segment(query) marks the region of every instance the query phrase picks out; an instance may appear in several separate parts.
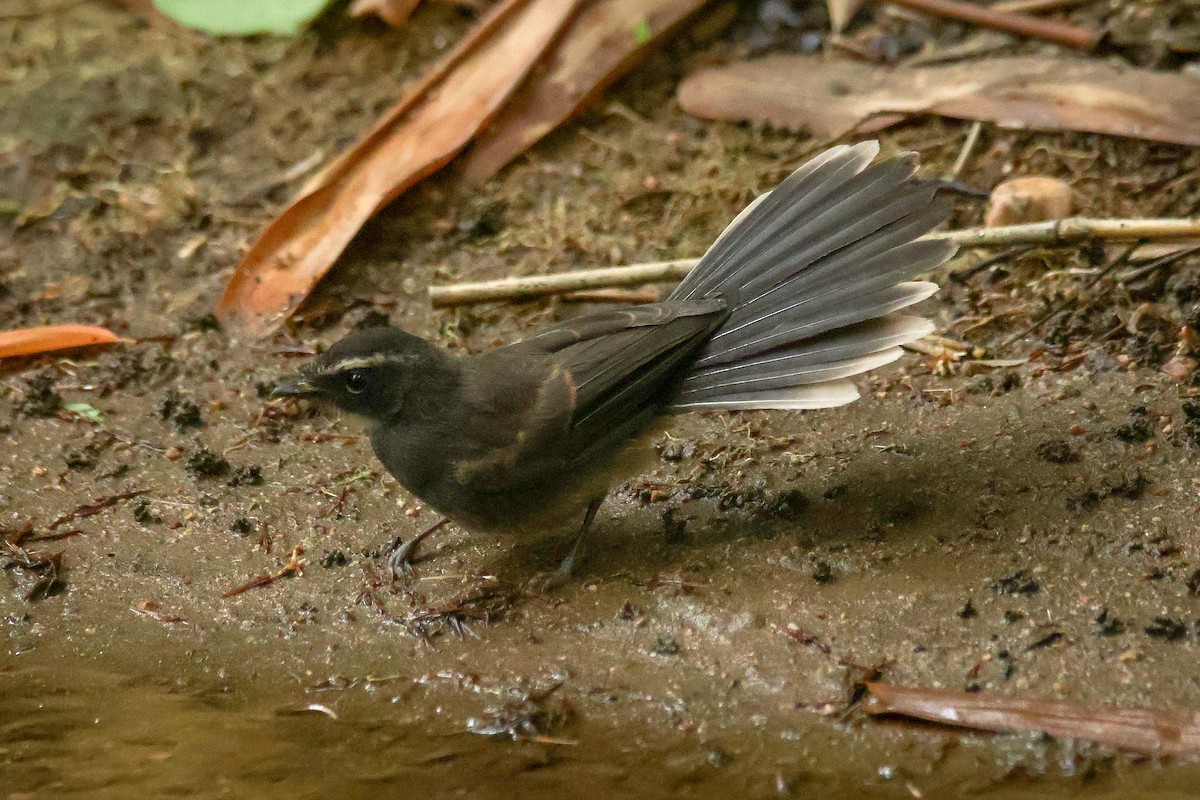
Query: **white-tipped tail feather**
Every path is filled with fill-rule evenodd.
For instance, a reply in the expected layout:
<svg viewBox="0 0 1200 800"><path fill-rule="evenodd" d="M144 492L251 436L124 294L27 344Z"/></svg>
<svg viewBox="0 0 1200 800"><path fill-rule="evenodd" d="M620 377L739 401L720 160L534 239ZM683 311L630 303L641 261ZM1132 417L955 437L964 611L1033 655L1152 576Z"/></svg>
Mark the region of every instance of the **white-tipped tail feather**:
<svg viewBox="0 0 1200 800"><path fill-rule="evenodd" d="M927 298L937 290L936 284L909 280L947 260L956 249L950 241L918 239L946 218L950 203L936 195L936 185L914 179L915 156L904 156L870 165L879 150L876 141L832 148L804 165L773 191L756 199L730 224L671 297L675 299L726 298L732 307L728 319L712 336L692 371L684 378L674 409L811 409L843 405L856 399L859 393L847 378L894 361L901 353L900 346L928 334L934 327L926 320L894 313Z"/></svg>

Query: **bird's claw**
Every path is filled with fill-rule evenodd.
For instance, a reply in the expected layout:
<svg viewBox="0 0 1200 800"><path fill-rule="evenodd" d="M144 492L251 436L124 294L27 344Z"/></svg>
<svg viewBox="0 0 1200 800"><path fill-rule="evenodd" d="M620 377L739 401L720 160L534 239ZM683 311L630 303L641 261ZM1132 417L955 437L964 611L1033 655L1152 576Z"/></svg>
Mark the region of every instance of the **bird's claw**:
<svg viewBox="0 0 1200 800"><path fill-rule="evenodd" d="M526 585L526 592L530 594L545 594L563 587L574 577L575 553L571 552L560 564L555 570L547 572L540 572L528 581Z"/></svg>
<svg viewBox="0 0 1200 800"><path fill-rule="evenodd" d="M397 578L402 578L410 575L414 572L413 560L420 542L420 538L414 538L397 546L388 557L388 565L393 575Z"/></svg>

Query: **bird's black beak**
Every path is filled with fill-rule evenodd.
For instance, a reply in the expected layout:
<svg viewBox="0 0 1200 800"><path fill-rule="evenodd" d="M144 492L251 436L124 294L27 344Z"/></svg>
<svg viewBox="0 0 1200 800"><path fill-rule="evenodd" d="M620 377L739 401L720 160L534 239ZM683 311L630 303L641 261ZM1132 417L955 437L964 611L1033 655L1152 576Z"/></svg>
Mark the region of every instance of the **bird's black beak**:
<svg viewBox="0 0 1200 800"><path fill-rule="evenodd" d="M288 397L311 397L319 393L319 389L307 378L303 376L299 376L292 379L284 381L275 386L271 394L271 398Z"/></svg>

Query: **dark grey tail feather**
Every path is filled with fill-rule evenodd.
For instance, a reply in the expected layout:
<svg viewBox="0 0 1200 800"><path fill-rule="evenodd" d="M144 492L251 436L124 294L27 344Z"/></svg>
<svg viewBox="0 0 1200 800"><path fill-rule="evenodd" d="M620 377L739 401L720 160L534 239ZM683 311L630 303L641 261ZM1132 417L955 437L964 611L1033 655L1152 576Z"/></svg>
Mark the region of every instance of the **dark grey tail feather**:
<svg viewBox="0 0 1200 800"><path fill-rule="evenodd" d="M848 298L864 299L872 293L887 289L917 272L925 272L939 265L946 258L946 243L937 239L909 243L862 262L845 264L824 269L811 281L807 275L798 276L793 282L796 289L789 294L779 293L768 300L765 295L741 306L721 328L708 348L707 354L719 353L725 356L735 347L760 336L764 329L801 327L814 319L820 319L828 308Z"/></svg>
<svg viewBox="0 0 1200 800"><path fill-rule="evenodd" d="M858 393L846 378L879 366L900 356L899 346L928 333L932 326L918 318L895 315L898 310L929 297L938 287L929 283L905 281L944 262L956 249L947 240L916 241L946 218L950 203L935 197L936 187L912 177L917 161L910 155L868 166L878 152L878 143L833 148L800 168L771 193L754 201L722 234L671 298L723 297L733 305L728 318L715 333L682 386L675 408L818 408L852 401Z"/></svg>
<svg viewBox="0 0 1200 800"><path fill-rule="evenodd" d="M858 324L837 329L833 335L814 337L765 354L754 362L766 364L785 360L793 367L829 363L904 344L932 332L934 325L922 317L898 314L890 314ZM737 363L710 368L688 378L689 382L699 381L709 376L719 376L744 369L749 365Z"/></svg>
<svg viewBox="0 0 1200 800"><path fill-rule="evenodd" d="M693 374L683 384L678 401L685 403L717 398L733 393L740 394L767 389L781 389L853 376L889 363L901 356L900 346L932 331L934 326L923 318L901 315L891 315L858 325L836 330L832 335L804 341L794 346L781 348L754 360Z"/></svg>
<svg viewBox="0 0 1200 800"><path fill-rule="evenodd" d="M784 318L783 322L748 327L741 332L742 338L730 347L720 343L695 363L694 371L703 371L714 366L769 356L775 349L833 332L841 328L886 315L922 301L936 293L938 286L930 282L907 282L890 285L867 294L839 295L834 302L823 305L812 314L796 318Z"/></svg>
<svg viewBox="0 0 1200 800"><path fill-rule="evenodd" d="M858 243L890 225L921 211L927 211L936 193L932 187L914 183L909 191L898 194L894 191L897 184L910 177L915 168L914 160L905 159L874 165L839 188L849 194L838 198L827 208L797 224L795 228L752 253L745 253L746 261L771 266L760 271L742 273L738 291L748 295L764 291L785 282L799 270L838 250Z"/></svg>
<svg viewBox="0 0 1200 800"><path fill-rule="evenodd" d="M706 296L712 292L726 288L730 278L739 272L758 246L769 241L771 235L792 229L797 220L820 209L822 203L848 178L862 171L878 152L878 143L868 141L853 148L843 145L835 147L819 155L798 169L774 190L757 200L732 222L713 244L697 266L672 293L671 299L689 299Z"/></svg>

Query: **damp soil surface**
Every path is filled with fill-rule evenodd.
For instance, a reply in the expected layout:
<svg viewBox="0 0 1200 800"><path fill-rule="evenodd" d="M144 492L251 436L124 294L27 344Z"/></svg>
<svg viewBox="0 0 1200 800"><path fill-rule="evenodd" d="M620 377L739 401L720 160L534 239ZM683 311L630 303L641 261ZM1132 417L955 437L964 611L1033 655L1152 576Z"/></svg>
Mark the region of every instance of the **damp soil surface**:
<svg viewBox="0 0 1200 800"><path fill-rule="evenodd" d="M1109 255L1094 249L1018 256L947 285L926 309L965 350L914 354L864 380L860 403L814 414L693 415L679 419L657 443L661 461L612 492L577 578L551 593L527 587L564 554L569 538L497 539L444 529L405 579L388 576L386 550L437 519L382 471L362 436L344 421L267 395L273 383L355 326L391 321L455 351L479 351L595 305L550 302L432 311L423 295L428 284L697 255L743 204L824 145L800 134L696 122L677 110L672 89L688 68L736 49L705 25L684 34L582 116L483 187L463 184L451 173L425 183L371 222L286 332L262 342L225 332L210 314L240 252L322 159L350 142L472 20L449 4L430 4L404 30L327 21L297 40L218 41L156 29L104 4L58 2L0 15L0 318L5 328L59 322L109 324L131 340L115 348L4 364L0 376L0 564L0 797L842 797L1188 797L1200 783L1200 761L1138 759L1081 742L967 733L868 719L853 702L863 680L1162 709L1200 708L1200 400L1190 373L1173 361L1181 326L1196 324L1197 267L1184 262L1120 283L1101 273ZM1073 182L1086 215L1163 216L1197 213L1200 161L1192 150L1082 135L989 131L964 181L988 188L1007 172L1054 175ZM884 151L919 150L930 175L946 174L968 126L924 119L886 133ZM980 205L965 198L954 223L977 224Z"/></svg>

